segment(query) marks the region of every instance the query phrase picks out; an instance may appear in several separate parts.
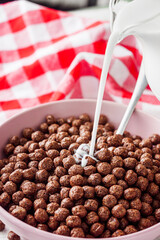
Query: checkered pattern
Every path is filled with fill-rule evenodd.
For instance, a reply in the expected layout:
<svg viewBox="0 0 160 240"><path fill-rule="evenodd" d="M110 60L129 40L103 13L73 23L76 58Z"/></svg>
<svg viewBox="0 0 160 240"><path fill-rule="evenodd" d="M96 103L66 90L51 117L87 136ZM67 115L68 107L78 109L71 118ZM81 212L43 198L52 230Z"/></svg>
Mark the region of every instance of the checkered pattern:
<svg viewBox="0 0 160 240"><path fill-rule="evenodd" d="M53 10L25 1L15 1L0 6L0 124L8 118L8 117L25 109L31 107L47 102L71 98L96 98L104 55L106 44L110 34L108 22L95 21L92 19L84 19L64 12ZM124 103L128 103L134 88L138 74L141 58L136 41L133 37L129 37L116 46L110 69L105 90L104 99ZM147 111L151 111L158 116L159 102L148 88L144 93L139 102L139 107Z"/></svg>

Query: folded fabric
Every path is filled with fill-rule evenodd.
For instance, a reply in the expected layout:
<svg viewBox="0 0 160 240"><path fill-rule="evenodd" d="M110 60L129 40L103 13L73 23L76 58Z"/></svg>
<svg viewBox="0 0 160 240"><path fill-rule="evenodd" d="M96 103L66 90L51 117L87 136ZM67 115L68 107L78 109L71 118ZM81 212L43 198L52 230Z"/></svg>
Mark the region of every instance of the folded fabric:
<svg viewBox="0 0 160 240"><path fill-rule="evenodd" d="M35 106L40 104L57 100L73 98L96 98L97 96L99 82L106 44L110 34L109 23L82 18L63 12L40 6L36 4L25 1L15 1L0 6L0 124L12 115L21 111L24 109ZM142 57L139 51L137 42L134 37L129 37L116 46L113 56L108 77L106 81L106 86L104 95L104 99L127 104L131 97L137 78ZM138 107L144 110L160 116L159 102L148 87L145 91L139 102Z"/></svg>

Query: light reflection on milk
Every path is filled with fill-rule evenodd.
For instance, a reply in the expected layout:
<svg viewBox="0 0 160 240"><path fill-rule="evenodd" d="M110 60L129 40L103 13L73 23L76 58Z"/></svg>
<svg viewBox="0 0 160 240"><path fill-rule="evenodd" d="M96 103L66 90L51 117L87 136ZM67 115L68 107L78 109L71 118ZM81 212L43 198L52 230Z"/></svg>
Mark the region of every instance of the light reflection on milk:
<svg viewBox="0 0 160 240"><path fill-rule="evenodd" d="M113 26L112 32L109 39L107 46L102 69L98 94L96 107L94 119L94 123L91 142L90 146L86 144L84 144L78 148L75 154L75 158L78 163L81 158L81 163L84 167L87 163L86 156L94 157L95 144L96 140L97 129L100 115L103 97L106 81L111 60L113 52L115 45L129 35L133 35L137 37L142 45L143 59L146 77L151 88L156 97L160 100L160 36L160 0L135 0L123 7L118 13Z"/></svg>

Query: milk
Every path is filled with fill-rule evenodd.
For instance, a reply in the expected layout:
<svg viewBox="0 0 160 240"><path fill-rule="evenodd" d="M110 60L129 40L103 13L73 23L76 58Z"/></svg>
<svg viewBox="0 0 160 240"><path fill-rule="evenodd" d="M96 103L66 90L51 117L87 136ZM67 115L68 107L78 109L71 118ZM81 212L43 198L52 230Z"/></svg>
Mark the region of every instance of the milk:
<svg viewBox="0 0 160 240"><path fill-rule="evenodd" d="M160 73L160 69L159 65L160 61L160 0L135 0L129 4L125 5L125 6L118 14L113 26L113 30L112 34L116 31L119 35L119 40L125 39L124 38L129 35L135 35L139 40L142 46L143 59L146 77L149 84L153 92L160 101L160 83L159 79Z"/></svg>
<svg viewBox="0 0 160 240"><path fill-rule="evenodd" d="M107 76L108 74L109 68L113 53L114 48L118 40L118 35L115 33L111 34L110 38L109 38L105 54L102 70L99 87L97 99L96 108L95 112L93 129L91 142L89 154L91 156L93 156L95 145L97 131L98 125L101 109L104 92L106 81Z"/></svg>
<svg viewBox="0 0 160 240"><path fill-rule="evenodd" d="M149 84L152 90L159 100L160 98L160 0L134 0L134 1L125 5L118 13L113 26L112 32L107 45L104 59L100 81L96 106L92 136L90 147L89 151L89 156L93 157L94 155L95 144L98 125L101 109L104 92L107 76L115 45L126 37L130 35L134 35L138 38L141 43L142 47L144 67L146 76ZM86 164L85 157L88 153L83 152L81 158L84 166ZM80 150L78 148L77 152Z"/></svg>

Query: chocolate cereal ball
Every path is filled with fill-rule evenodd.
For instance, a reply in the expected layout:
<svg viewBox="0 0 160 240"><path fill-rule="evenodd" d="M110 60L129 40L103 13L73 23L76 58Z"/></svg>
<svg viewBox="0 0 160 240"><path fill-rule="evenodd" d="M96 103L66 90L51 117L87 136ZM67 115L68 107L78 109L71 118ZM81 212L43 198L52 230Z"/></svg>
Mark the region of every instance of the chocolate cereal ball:
<svg viewBox="0 0 160 240"><path fill-rule="evenodd" d="M119 156L113 156L110 162L112 168L121 167L123 167L124 163L123 159Z"/></svg>
<svg viewBox="0 0 160 240"><path fill-rule="evenodd" d="M88 178L88 184L93 185L91 186L96 186L100 184L101 182L102 177L101 176L99 173L93 173L95 174L91 174Z"/></svg>
<svg viewBox="0 0 160 240"><path fill-rule="evenodd" d="M79 227L75 227L77 228L73 228L71 231L71 237L84 238L85 236L83 229Z"/></svg>
<svg viewBox="0 0 160 240"><path fill-rule="evenodd" d="M98 207L98 203L97 200L93 199L87 199L84 204L84 206L87 210L88 211L97 211Z"/></svg>
<svg viewBox="0 0 160 240"><path fill-rule="evenodd" d="M117 200L115 196L110 194L109 194L105 196L104 196L102 200L102 204L107 207L110 208L114 207L117 203Z"/></svg>
<svg viewBox="0 0 160 240"><path fill-rule="evenodd" d="M110 215L110 211L108 207L104 206L103 206L99 208L98 211L98 215L102 221L107 221Z"/></svg>
<svg viewBox="0 0 160 240"><path fill-rule="evenodd" d="M62 199L61 203L61 207L64 208L70 209L71 208L74 206L74 202L69 198L66 198Z"/></svg>
<svg viewBox="0 0 160 240"><path fill-rule="evenodd" d="M72 200L77 200L83 197L84 193L84 191L82 187L78 186L74 186L70 189L69 196Z"/></svg>
<svg viewBox="0 0 160 240"><path fill-rule="evenodd" d="M72 208L72 214L81 218L83 218L87 215L87 211L85 207L82 205L78 205Z"/></svg>
<svg viewBox="0 0 160 240"><path fill-rule="evenodd" d="M122 145L122 136L120 135L112 135L114 136L109 136L107 139L107 144L108 142L109 146L113 146L117 147Z"/></svg>
<svg viewBox="0 0 160 240"><path fill-rule="evenodd" d="M0 232L4 230L5 229L5 225L0 219Z"/></svg>
<svg viewBox="0 0 160 240"><path fill-rule="evenodd" d="M123 229L124 230L126 226L128 226L129 223L127 219L125 218L127 217L124 217L120 219L120 229Z"/></svg>
<svg viewBox="0 0 160 240"><path fill-rule="evenodd" d="M24 183L23 182L22 188L22 192L26 195L34 195L36 191L36 184L32 182L28 181Z"/></svg>
<svg viewBox="0 0 160 240"><path fill-rule="evenodd" d="M123 168L117 167L112 170L112 174L118 179L123 179L123 178L125 174L125 170Z"/></svg>
<svg viewBox="0 0 160 240"><path fill-rule="evenodd" d="M148 185L148 179L141 176L139 176L137 180L136 185L141 191L145 191L147 189Z"/></svg>
<svg viewBox="0 0 160 240"><path fill-rule="evenodd" d="M47 193L52 194L53 194L59 191L60 187L59 183L57 181L53 180L53 181L48 182L46 186L46 189Z"/></svg>
<svg viewBox="0 0 160 240"><path fill-rule="evenodd" d="M154 214L157 221L159 221L160 219L160 208L159 208L155 210L155 214Z"/></svg>
<svg viewBox="0 0 160 240"><path fill-rule="evenodd" d="M89 231L89 226L84 222L82 222L81 226L85 234L87 234Z"/></svg>
<svg viewBox="0 0 160 240"><path fill-rule="evenodd" d="M120 229L116 230L112 235L112 237L116 237L125 235L125 233Z"/></svg>
<svg viewBox="0 0 160 240"><path fill-rule="evenodd" d="M35 211L34 216L37 222L42 223L43 223L47 222L48 218L48 215L45 209L39 208Z"/></svg>
<svg viewBox="0 0 160 240"><path fill-rule="evenodd" d="M142 201L150 204L154 201L153 200L149 193L144 193L141 199Z"/></svg>
<svg viewBox="0 0 160 240"><path fill-rule="evenodd" d="M23 170L23 177L24 179L32 181L35 177L35 172L36 174L37 170L35 167L31 167L31 168Z"/></svg>
<svg viewBox="0 0 160 240"><path fill-rule="evenodd" d="M6 192L3 192L0 196L0 206L5 207L10 203L11 199L10 195Z"/></svg>
<svg viewBox="0 0 160 240"><path fill-rule="evenodd" d="M23 220L25 218L26 214L27 213L25 208L18 206L16 206L11 213L13 216L21 220Z"/></svg>
<svg viewBox="0 0 160 240"><path fill-rule="evenodd" d="M137 228L136 230L135 226L131 225L130 225L126 226L126 228L124 229L124 233L127 234L129 234L137 232Z"/></svg>
<svg viewBox="0 0 160 240"><path fill-rule="evenodd" d="M56 181L59 182L59 178L55 175L51 175L53 176L49 176L48 181L48 182L52 181ZM44 186L46 185L44 184L43 184ZM43 183L38 183L41 184Z"/></svg>
<svg viewBox="0 0 160 240"><path fill-rule="evenodd" d="M148 191L151 196L154 196L158 194L159 192L159 186L152 182L152 184L151 182L148 186Z"/></svg>
<svg viewBox="0 0 160 240"><path fill-rule="evenodd" d="M92 211L88 213L86 217L86 223L89 225L91 225L97 222L99 222L99 217L96 212Z"/></svg>
<svg viewBox="0 0 160 240"><path fill-rule="evenodd" d="M59 226L56 231L55 233L59 235L70 236L70 229L65 225L61 225L63 226Z"/></svg>
<svg viewBox="0 0 160 240"><path fill-rule="evenodd" d="M130 200L134 199L137 195L136 189L134 188L127 188L129 189L125 189L124 192L124 197L126 200Z"/></svg>
<svg viewBox="0 0 160 240"><path fill-rule="evenodd" d="M116 231L117 230L119 226L119 222L118 219L112 216L111 219L110 217L107 223L107 229L111 231L112 232Z"/></svg>
<svg viewBox="0 0 160 240"><path fill-rule="evenodd" d="M85 166L84 169L84 175L86 176L90 176L90 175L95 173L96 171L96 167L92 165L88 165L90 166Z"/></svg>
<svg viewBox="0 0 160 240"><path fill-rule="evenodd" d="M68 171L69 175L73 176L78 174L81 175L83 174L83 167L82 167L79 165L75 164L71 166Z"/></svg>
<svg viewBox="0 0 160 240"><path fill-rule="evenodd" d="M95 190L96 196L102 198L106 195L108 194L108 189L103 186L99 185L97 185L96 187L95 185Z"/></svg>
<svg viewBox="0 0 160 240"><path fill-rule="evenodd" d="M157 222L156 218L153 216L148 216L147 218L150 220L151 224L151 225L155 225Z"/></svg>
<svg viewBox="0 0 160 240"><path fill-rule="evenodd" d="M8 234L7 238L9 239L7 240L20 240L20 238L17 234L12 231L11 230Z"/></svg>
<svg viewBox="0 0 160 240"><path fill-rule="evenodd" d="M46 169L44 170L51 171L53 167L53 162L51 158L47 157L44 158L44 159L40 161L38 166L39 170Z"/></svg>
<svg viewBox="0 0 160 240"><path fill-rule="evenodd" d="M47 191L43 189L42 189L38 191L37 192L36 197L37 199L42 198L46 201L48 201L48 196L49 198Z"/></svg>
<svg viewBox="0 0 160 240"><path fill-rule="evenodd" d="M103 162L106 162L110 160L111 158L111 152L106 148L102 148L101 150L97 151L95 156L96 156L97 159Z"/></svg>
<svg viewBox="0 0 160 240"><path fill-rule="evenodd" d="M59 208L56 210L54 215L55 219L55 220L60 221L60 222L65 220L69 215L69 210L65 208L60 208L62 207Z"/></svg>
<svg viewBox="0 0 160 240"><path fill-rule="evenodd" d="M55 160L53 159L59 156L59 151L55 149L51 149L47 151L46 154L47 156L53 160Z"/></svg>
<svg viewBox="0 0 160 240"><path fill-rule="evenodd" d="M105 176L102 180L103 183L105 187L109 188L110 187L113 185L114 185L118 182L117 181L116 177L112 174L109 174Z"/></svg>
<svg viewBox="0 0 160 240"><path fill-rule="evenodd" d="M35 142L39 142L43 140L44 138L44 134L40 131L36 131L31 134L31 139Z"/></svg>
<svg viewBox="0 0 160 240"><path fill-rule="evenodd" d="M17 169L11 173L9 177L9 180L15 183L20 183L22 181L23 177L23 171L21 169Z"/></svg>
<svg viewBox="0 0 160 240"><path fill-rule="evenodd" d="M123 157L121 158L126 158L128 154L128 152L126 148L121 146L120 146L114 149L114 155L119 156Z"/></svg>
<svg viewBox="0 0 160 240"><path fill-rule="evenodd" d="M107 238L111 237L111 233L110 230L105 230L100 237L103 238Z"/></svg>
<svg viewBox="0 0 160 240"><path fill-rule="evenodd" d="M68 216L66 219L66 225L71 228L78 227L82 226L81 225L81 218L77 216Z"/></svg>
<svg viewBox="0 0 160 240"><path fill-rule="evenodd" d="M134 169L135 168L137 164L137 160L135 158L129 157L124 159L124 164L125 168L130 169Z"/></svg>
<svg viewBox="0 0 160 240"><path fill-rule="evenodd" d="M114 185L109 188L109 192L112 196L113 195L118 199L122 196L123 192L123 187L119 185Z"/></svg>
<svg viewBox="0 0 160 240"><path fill-rule="evenodd" d="M62 159L62 157L60 156L56 157L55 157L53 161L54 165L55 168L59 166L63 166Z"/></svg>
<svg viewBox="0 0 160 240"><path fill-rule="evenodd" d="M128 209L127 212L127 218L129 221L134 223L139 221L141 219L141 215L139 211L140 210L134 209Z"/></svg>
<svg viewBox="0 0 160 240"><path fill-rule="evenodd" d="M66 187L62 187L60 193L60 198L62 199L70 197L69 196L70 188Z"/></svg>
<svg viewBox="0 0 160 240"><path fill-rule="evenodd" d="M10 181L7 181L3 187L4 191L11 195L16 192L17 188L17 186L14 182Z"/></svg>
<svg viewBox="0 0 160 240"><path fill-rule="evenodd" d="M134 209L141 210L142 206L142 203L140 199L138 198L136 198L130 202L130 207Z"/></svg>
<svg viewBox="0 0 160 240"><path fill-rule="evenodd" d="M97 165L97 170L100 174L105 176L106 175L110 173L111 171L111 165L109 163L105 162L99 162Z"/></svg>
<svg viewBox="0 0 160 240"><path fill-rule="evenodd" d="M129 209L129 202L127 200L123 199L119 199L118 203L124 205L122 206L126 209Z"/></svg>
<svg viewBox="0 0 160 240"><path fill-rule="evenodd" d="M82 186L83 184L84 179L83 176L82 177L79 173L78 175L71 176L70 181L70 185L73 186Z"/></svg>
<svg viewBox="0 0 160 240"><path fill-rule="evenodd" d="M53 215L54 215L55 211L59 208L59 204L54 202L50 202L52 203L47 204L45 207L48 214Z"/></svg>
<svg viewBox="0 0 160 240"><path fill-rule="evenodd" d="M152 214L153 210L150 204L146 203L147 202L142 202L141 213L143 216L148 216Z"/></svg>
<svg viewBox="0 0 160 240"><path fill-rule="evenodd" d="M35 211L40 208L45 209L46 209L47 205L45 200L42 198L38 198L40 199L36 199L33 204L34 208Z"/></svg>
<svg viewBox="0 0 160 240"><path fill-rule="evenodd" d="M147 228L151 226L151 221L149 219L145 218L141 218L138 224L139 229L142 230Z"/></svg>
<svg viewBox="0 0 160 240"><path fill-rule="evenodd" d="M8 156L13 153L14 149L15 149L13 144L10 144L10 143L6 145L4 149L4 153Z"/></svg>
<svg viewBox="0 0 160 240"><path fill-rule="evenodd" d="M128 170L126 173L125 177L125 181L126 181L128 185L134 185L136 183L137 179L137 174L132 170Z"/></svg>
<svg viewBox="0 0 160 240"><path fill-rule="evenodd" d="M1 176L1 193L3 190L3 186L2 185L6 183L9 179L10 173L3 173Z"/></svg>
<svg viewBox="0 0 160 240"><path fill-rule="evenodd" d="M34 216L30 214L28 214L25 219L25 222L30 225L34 227L36 227L37 223Z"/></svg>
<svg viewBox="0 0 160 240"><path fill-rule="evenodd" d="M19 203L19 207L20 206L26 209L26 211L29 211L32 207L32 201L31 200L27 198L23 198Z"/></svg>
<svg viewBox="0 0 160 240"><path fill-rule="evenodd" d="M35 131L31 128L24 128L22 133L25 138L30 139L31 139L31 134Z"/></svg>
<svg viewBox="0 0 160 240"><path fill-rule="evenodd" d="M84 197L87 198L91 199L94 198L95 194L95 188L90 186L83 186L84 193Z"/></svg>
<svg viewBox="0 0 160 240"><path fill-rule="evenodd" d="M49 202L54 202L59 204L60 202L60 194L58 193L56 193L49 196Z"/></svg>
<svg viewBox="0 0 160 240"><path fill-rule="evenodd" d="M15 146L19 145L20 141L20 140L18 136L13 136L9 139L9 143L13 144Z"/></svg>
<svg viewBox="0 0 160 240"><path fill-rule="evenodd" d="M14 169L26 169L27 168L27 164L25 162L21 161L18 162L17 161L14 167Z"/></svg>
<svg viewBox="0 0 160 240"><path fill-rule="evenodd" d="M126 210L122 204L117 204L119 205L115 205L112 209L112 215L117 218L123 218L125 216L126 212Z"/></svg>
<svg viewBox="0 0 160 240"><path fill-rule="evenodd" d="M55 217L53 216L49 216L48 222L47 223L49 228L53 230L56 230L59 225L59 222L55 220Z"/></svg>
<svg viewBox="0 0 160 240"><path fill-rule="evenodd" d="M68 156L67 157L63 159L63 164L64 168L68 169L72 166L75 165L76 162L75 161L74 157L70 155ZM73 170L74 169L69 170L72 172Z"/></svg>
<svg viewBox="0 0 160 240"><path fill-rule="evenodd" d="M103 233L104 229L104 225L100 223L95 223L91 226L90 231L90 233L95 237L97 237L101 235Z"/></svg>
<svg viewBox="0 0 160 240"><path fill-rule="evenodd" d="M66 169L61 166L57 166L55 170L56 171L54 171L56 176L61 177L65 175L66 175L67 171L66 173Z"/></svg>
<svg viewBox="0 0 160 240"><path fill-rule="evenodd" d="M37 227L39 230L48 231L48 226L45 224L38 224Z"/></svg>
<svg viewBox="0 0 160 240"><path fill-rule="evenodd" d="M157 185L160 185L160 173L156 173L155 176L155 181Z"/></svg>
<svg viewBox="0 0 160 240"><path fill-rule="evenodd" d="M121 179L119 181L118 179L118 183L117 181L118 185L122 186L124 190L128 188L128 186L127 182Z"/></svg>

